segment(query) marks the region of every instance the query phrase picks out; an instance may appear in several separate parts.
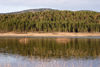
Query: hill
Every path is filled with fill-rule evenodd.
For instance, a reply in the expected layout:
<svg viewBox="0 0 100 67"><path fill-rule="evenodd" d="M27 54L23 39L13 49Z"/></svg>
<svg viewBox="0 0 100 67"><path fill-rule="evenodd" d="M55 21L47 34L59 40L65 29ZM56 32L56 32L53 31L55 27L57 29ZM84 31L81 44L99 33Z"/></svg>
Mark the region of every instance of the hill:
<svg viewBox="0 0 100 67"><path fill-rule="evenodd" d="M45 10L41 9L43 10L39 9L41 10L34 10L34 13L33 11L31 12L23 11L26 13L12 14L14 13L10 14L6 14L0 15L0 32L100 32L100 14L99 12L89 11L61 11L49 10ZM35 12L36 11L38 12Z"/></svg>
<svg viewBox="0 0 100 67"><path fill-rule="evenodd" d="M34 12L47 11L53 11L55 9L45 8L41 8L39 9L32 9L20 11L7 13L0 13L0 15L5 14L17 14L30 12L34 13Z"/></svg>

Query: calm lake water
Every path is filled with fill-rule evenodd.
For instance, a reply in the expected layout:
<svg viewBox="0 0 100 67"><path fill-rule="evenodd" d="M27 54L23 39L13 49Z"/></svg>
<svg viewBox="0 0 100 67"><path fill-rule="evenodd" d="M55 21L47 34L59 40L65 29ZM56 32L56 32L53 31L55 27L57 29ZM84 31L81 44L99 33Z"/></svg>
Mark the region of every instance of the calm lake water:
<svg viewBox="0 0 100 67"><path fill-rule="evenodd" d="M19 38L21 37L16 38L12 37L14 38L9 37L7 38L2 37L4 38L0 38L0 67L5 67L3 66L8 67L100 67L100 37L95 38L89 37L81 38L83 37L76 38L78 37L70 38L71 37L67 38L37 38L38 37L30 38Z"/></svg>

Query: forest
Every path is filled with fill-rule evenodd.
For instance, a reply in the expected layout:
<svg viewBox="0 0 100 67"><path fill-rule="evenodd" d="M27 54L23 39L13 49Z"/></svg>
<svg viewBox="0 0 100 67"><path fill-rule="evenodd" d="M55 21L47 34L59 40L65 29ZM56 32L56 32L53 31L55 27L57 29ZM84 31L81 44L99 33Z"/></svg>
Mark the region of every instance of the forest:
<svg viewBox="0 0 100 67"><path fill-rule="evenodd" d="M14 14L4 14L0 15L0 33L11 32L21 32L19 33L26 32L100 32L100 14L99 12L89 11L68 11L64 10L66 11L60 11L56 10L54 11L42 11L33 13L31 12L26 13Z"/></svg>

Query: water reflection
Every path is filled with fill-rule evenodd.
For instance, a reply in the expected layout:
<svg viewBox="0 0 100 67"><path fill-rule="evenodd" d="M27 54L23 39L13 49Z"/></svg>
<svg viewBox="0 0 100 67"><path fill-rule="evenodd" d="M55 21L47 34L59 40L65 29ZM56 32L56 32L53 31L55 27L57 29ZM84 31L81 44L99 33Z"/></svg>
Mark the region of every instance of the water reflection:
<svg viewBox="0 0 100 67"><path fill-rule="evenodd" d="M66 44L66 43L70 42L70 38L58 38L56 39L57 43L62 43Z"/></svg>
<svg viewBox="0 0 100 67"><path fill-rule="evenodd" d="M55 41L55 38L10 38L12 39L8 38L0 38L0 53L4 53L17 54L23 56L36 56L46 58L44 57L51 58L65 58L67 59L71 57L72 59L72 57L77 58L95 58L100 56L100 39L73 39L61 38L57 38ZM22 44L28 44L26 45L20 45Z"/></svg>
<svg viewBox="0 0 100 67"><path fill-rule="evenodd" d="M21 43L27 44L29 42L29 38L20 38L19 42L20 40L20 44Z"/></svg>
<svg viewBox="0 0 100 67"><path fill-rule="evenodd" d="M17 55L17 59L20 57L24 59L24 61L26 60L30 60L27 62L32 61L32 63L34 59L34 62L38 60L39 61L43 61L50 62L54 60L52 59L57 60L58 58L59 62L62 60L67 61L72 60L73 62L73 59L80 60L80 59L83 60L96 60L94 59L98 60L96 59L100 60L100 39L78 39L70 38L72 39L66 38L0 38L0 55L4 54L3 55L7 57L8 56L16 58ZM4 59L0 58L2 60ZM1 57L3 56L0 56Z"/></svg>

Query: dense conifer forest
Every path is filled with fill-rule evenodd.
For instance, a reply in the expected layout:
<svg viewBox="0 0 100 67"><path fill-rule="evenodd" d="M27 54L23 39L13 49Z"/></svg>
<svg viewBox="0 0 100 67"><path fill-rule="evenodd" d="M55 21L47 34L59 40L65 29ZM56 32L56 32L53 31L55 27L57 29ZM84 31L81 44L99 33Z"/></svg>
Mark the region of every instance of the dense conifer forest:
<svg viewBox="0 0 100 67"><path fill-rule="evenodd" d="M31 12L26 13L14 14L4 14L0 15L0 30L1 34L3 32L100 32L100 14L99 12L89 11L59 11L55 10L57 11L47 11L31 13Z"/></svg>

